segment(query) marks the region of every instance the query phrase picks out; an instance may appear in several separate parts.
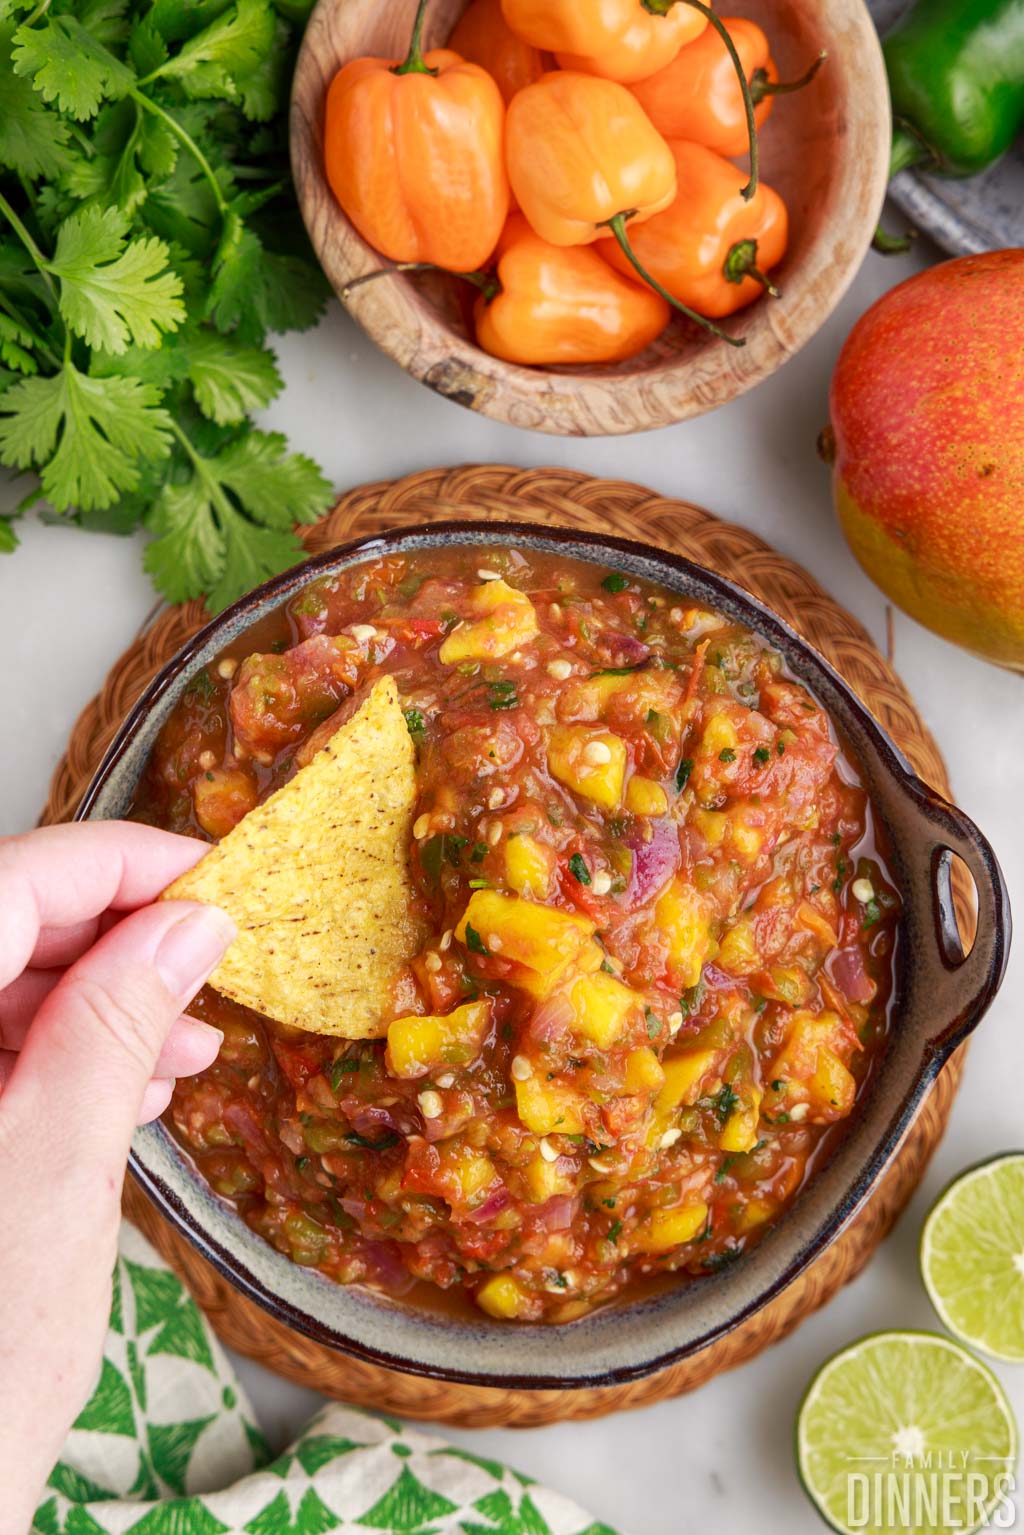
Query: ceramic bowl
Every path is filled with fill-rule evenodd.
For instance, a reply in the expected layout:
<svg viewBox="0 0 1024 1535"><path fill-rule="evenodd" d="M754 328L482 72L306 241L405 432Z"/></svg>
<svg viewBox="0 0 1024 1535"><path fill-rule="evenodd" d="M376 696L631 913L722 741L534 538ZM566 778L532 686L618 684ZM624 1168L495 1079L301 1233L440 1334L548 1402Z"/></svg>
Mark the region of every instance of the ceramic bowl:
<svg viewBox="0 0 1024 1535"><path fill-rule="evenodd" d="M161 1122L136 1132L131 1170L165 1215L241 1290L286 1323L329 1346L412 1373L450 1380L520 1388L592 1387L635 1379L703 1349L778 1295L828 1246L878 1185L937 1072L977 1025L1000 985L1008 952L1010 920L1005 887L992 849L970 820L925 786L840 676L773 612L728 581L680 557L623 539L511 523L444 523L361 539L285 573L236 603L191 639L157 677L129 715L86 794L77 818L102 819L125 815L159 731L190 680L235 638L315 578L397 551L411 554L438 546L504 544L556 553L640 576L736 619L765 638L828 710L862 775L885 832L904 907L898 942L893 1024L885 1056L860 1101L848 1134L781 1221L757 1247L718 1275L679 1283L649 1297L608 1307L567 1326L511 1325L434 1313L331 1282L316 1272L297 1266L262 1240L200 1180ZM953 911L949 874L953 854L964 861L976 885L979 931L969 955L963 952Z"/></svg>
<svg viewBox="0 0 1024 1535"><path fill-rule="evenodd" d="M877 35L863 0L730 0L729 13L753 17L766 29L783 78L797 78L824 47L830 60L806 92L778 100L761 136L762 177L782 194L790 211L790 249L774 276L784 296L774 303L762 299L724 324L747 343L738 350L678 319L644 353L619 364L578 368L530 369L495 359L475 346L465 285L452 279L394 276L363 285L350 294L346 307L371 338L409 373L445 397L504 422L564 435L601 435L646 430L695 416L730 400L769 376L814 335L842 297L867 251L884 199L890 152L889 96ZM326 91L339 67L358 55L405 56L416 0L319 0L306 31L295 74L291 118L292 167L300 205L315 250L331 283L339 293L355 278L386 265L348 221L327 185L323 170L323 120ZM430 47L446 41L467 0L432 0L425 36Z"/></svg>

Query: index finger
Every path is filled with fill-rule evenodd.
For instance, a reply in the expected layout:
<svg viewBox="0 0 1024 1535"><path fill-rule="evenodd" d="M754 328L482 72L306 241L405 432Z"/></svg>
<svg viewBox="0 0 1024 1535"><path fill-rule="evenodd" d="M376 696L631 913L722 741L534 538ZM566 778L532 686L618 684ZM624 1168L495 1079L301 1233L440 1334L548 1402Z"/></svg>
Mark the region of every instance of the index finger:
<svg viewBox="0 0 1024 1535"><path fill-rule="evenodd" d="M196 863L208 849L207 843L136 823L109 821L48 827L0 841L0 989L8 984L28 965L41 929L83 923L107 910L128 911L149 904L172 881Z"/></svg>

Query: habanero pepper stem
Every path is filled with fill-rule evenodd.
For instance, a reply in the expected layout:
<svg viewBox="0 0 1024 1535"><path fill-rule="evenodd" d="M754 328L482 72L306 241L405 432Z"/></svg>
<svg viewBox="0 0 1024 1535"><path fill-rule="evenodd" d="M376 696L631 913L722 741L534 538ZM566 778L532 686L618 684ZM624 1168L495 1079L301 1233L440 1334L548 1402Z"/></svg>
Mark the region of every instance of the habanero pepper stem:
<svg viewBox="0 0 1024 1535"><path fill-rule="evenodd" d="M748 276L757 281L771 297L778 299L781 295L779 289L757 265L758 244L756 239L748 238L737 241L729 250L722 267L724 278L731 283L739 284Z"/></svg>
<svg viewBox="0 0 1024 1535"><path fill-rule="evenodd" d="M822 50L802 76L792 81L771 81L766 69L760 67L754 71L749 82L750 94L755 108L767 97L794 93L803 90L811 83L829 56L827 50Z"/></svg>
<svg viewBox="0 0 1024 1535"><path fill-rule="evenodd" d="M633 251L626 229L626 222L632 215L633 209L616 214L606 225L614 237L627 260L646 284L662 297L675 309L697 323L701 327L733 347L740 348L746 345L745 338L732 337L713 322L682 303L676 298L646 270ZM732 282L741 278L731 278Z"/></svg>
<svg viewBox="0 0 1024 1535"><path fill-rule="evenodd" d="M353 291L368 283L400 273L420 273L435 272L469 282L481 292L486 300L491 301L500 291L500 285L495 275L482 272L457 272L429 262L399 262L390 267L362 274L348 282L338 295L345 302Z"/></svg>
<svg viewBox="0 0 1024 1535"><path fill-rule="evenodd" d="M394 67L392 72L397 75L420 73L435 75L439 72L426 66L422 48L422 39L427 7L429 0L419 0L410 41L409 51L404 61Z"/></svg>
<svg viewBox="0 0 1024 1535"><path fill-rule="evenodd" d="M735 69L743 99L747 128L750 159L750 177L741 194L745 201L750 201L755 194L759 180L759 151L754 99L740 57L733 40L720 18L701 0L642 0L643 7L654 15L665 16L675 3L683 3L697 10L718 33Z"/></svg>

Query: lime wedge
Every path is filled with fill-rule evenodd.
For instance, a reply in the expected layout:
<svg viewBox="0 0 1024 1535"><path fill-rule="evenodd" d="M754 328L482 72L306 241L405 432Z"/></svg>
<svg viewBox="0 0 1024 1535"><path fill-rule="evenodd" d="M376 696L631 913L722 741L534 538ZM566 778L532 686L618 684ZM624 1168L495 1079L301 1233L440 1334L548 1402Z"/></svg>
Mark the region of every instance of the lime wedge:
<svg viewBox="0 0 1024 1535"><path fill-rule="evenodd" d="M959 1339L995 1358L1010 1361L1024 1361L1024 1153L1008 1153L973 1168L956 1179L937 1200L924 1225L921 1244L921 1266L925 1288L943 1324Z"/></svg>
<svg viewBox="0 0 1024 1535"><path fill-rule="evenodd" d="M869 1336L830 1359L813 1379L799 1411L796 1435L797 1467L807 1494L828 1523L843 1534L915 1531L916 1535L967 1535L988 1523L996 1510L1011 1510L1012 1476L1018 1453L1018 1430L1004 1392L990 1370L956 1343L937 1335L919 1332L887 1332Z"/></svg>

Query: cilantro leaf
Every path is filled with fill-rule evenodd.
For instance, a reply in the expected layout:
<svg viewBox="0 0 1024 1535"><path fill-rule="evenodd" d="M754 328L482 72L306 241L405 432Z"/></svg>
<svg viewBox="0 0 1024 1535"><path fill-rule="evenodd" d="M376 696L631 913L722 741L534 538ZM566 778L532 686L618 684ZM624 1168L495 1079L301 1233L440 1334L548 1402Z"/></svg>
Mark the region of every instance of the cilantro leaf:
<svg viewBox="0 0 1024 1535"><path fill-rule="evenodd" d="M239 94L238 78L248 76L261 65L272 48L275 35L275 15L269 0L238 0L236 4L218 16L203 30L185 41L178 53L166 61L156 72L160 78L177 80L186 94L192 97L215 97L235 100Z"/></svg>
<svg viewBox="0 0 1024 1535"><path fill-rule="evenodd" d="M87 510L111 505L122 492L134 490L140 480L139 459L159 459L169 452L170 417L159 406L159 391L132 378L95 379L81 372L69 361L54 376L22 379L0 394L0 460L19 469L37 467L43 492L59 511L75 505Z"/></svg>
<svg viewBox="0 0 1024 1535"><path fill-rule="evenodd" d="M10 516L0 516L0 554L12 553L18 545L19 541Z"/></svg>
<svg viewBox="0 0 1024 1535"><path fill-rule="evenodd" d="M67 125L39 99L30 82L15 74L12 67L11 48L12 27L0 25L0 165L31 180L41 177L54 178L66 170L68 161L66 150L69 135Z"/></svg>
<svg viewBox="0 0 1024 1535"><path fill-rule="evenodd" d="M269 251L256 233L233 211L225 221L224 234L214 262L213 277L205 313L220 332L236 334L243 342L261 343L267 331L302 330L314 324L322 312L328 289L322 276L311 277L309 265L298 257Z"/></svg>
<svg viewBox="0 0 1024 1535"><path fill-rule="evenodd" d="M4 314L0 312L0 360L6 368L19 373L30 375L38 372L38 364L31 351L36 339L32 332Z"/></svg>
<svg viewBox="0 0 1024 1535"><path fill-rule="evenodd" d="M134 84L134 72L116 57L74 16L50 15L38 26L21 25L14 36L14 70L20 76L30 77L36 90L46 103L52 102L74 119L85 120L94 116L105 99L122 95Z"/></svg>
<svg viewBox="0 0 1024 1535"><path fill-rule="evenodd" d="M176 329L185 318L181 278L167 267L169 252L163 241L152 237L127 241L128 220L117 210L87 207L61 224L55 253L47 268L61 283L60 310L69 327L92 346L119 353L131 341L145 348L159 345L162 332Z"/></svg>
<svg viewBox="0 0 1024 1535"><path fill-rule="evenodd" d="M235 425L250 412L266 407L282 388L282 382L273 353L265 349L243 346L232 338L205 330L188 347L188 373L199 408L209 418L221 425Z"/></svg>
<svg viewBox="0 0 1024 1535"><path fill-rule="evenodd" d="M284 437L253 430L209 458L189 447L188 454L192 472L186 480L169 480L156 500L148 525L158 535L146 550L145 566L169 601L181 601L207 593L210 611L218 611L245 591L302 558L302 547L292 530L295 523L312 521L321 515L330 497L330 487L315 464L301 454L287 455Z"/></svg>

